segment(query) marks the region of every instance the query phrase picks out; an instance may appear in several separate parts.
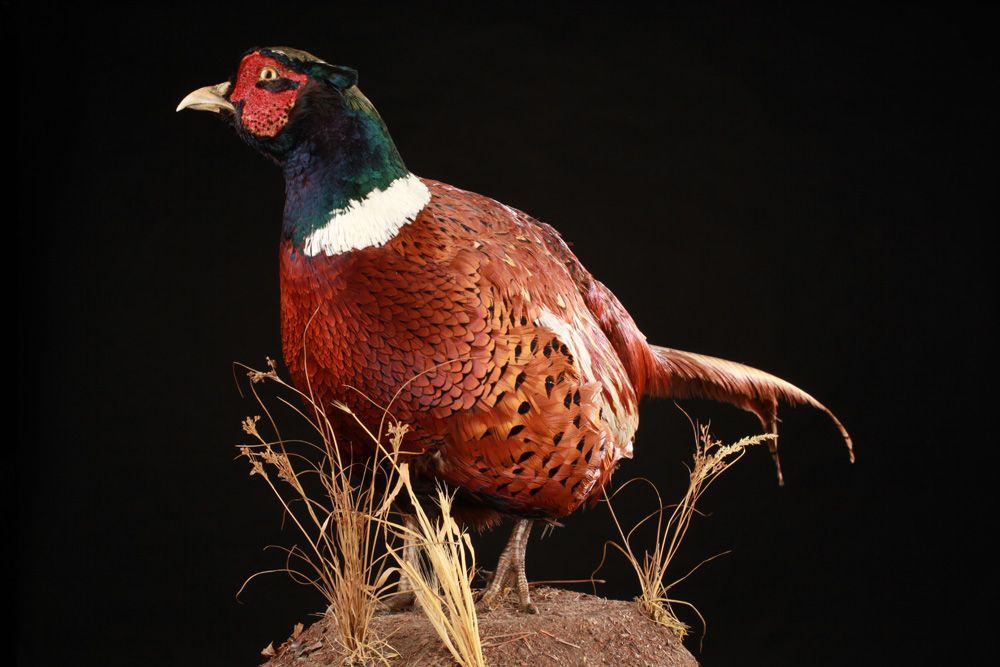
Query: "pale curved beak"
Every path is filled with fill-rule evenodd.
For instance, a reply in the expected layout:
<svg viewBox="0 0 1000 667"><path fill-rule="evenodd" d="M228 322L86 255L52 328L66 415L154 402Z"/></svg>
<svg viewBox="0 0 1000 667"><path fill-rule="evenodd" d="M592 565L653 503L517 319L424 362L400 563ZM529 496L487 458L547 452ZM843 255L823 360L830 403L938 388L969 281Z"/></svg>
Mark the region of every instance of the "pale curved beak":
<svg viewBox="0 0 1000 667"><path fill-rule="evenodd" d="M218 113L224 110L235 114L235 107L224 97L230 89L230 83L227 81L216 85L201 88L192 92L182 99L177 107L176 111L187 109L202 110Z"/></svg>

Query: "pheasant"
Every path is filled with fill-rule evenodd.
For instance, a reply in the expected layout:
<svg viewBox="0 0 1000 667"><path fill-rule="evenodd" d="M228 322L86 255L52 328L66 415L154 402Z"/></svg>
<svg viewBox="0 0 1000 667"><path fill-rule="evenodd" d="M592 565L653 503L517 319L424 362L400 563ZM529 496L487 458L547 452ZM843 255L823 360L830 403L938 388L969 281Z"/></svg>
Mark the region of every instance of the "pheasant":
<svg viewBox="0 0 1000 667"><path fill-rule="evenodd" d="M778 402L809 405L830 415L854 459L850 436L830 410L801 389L771 374L734 362L649 344L617 297L587 271L554 228L494 199L409 173L377 111L357 87L357 72L289 47L267 47L246 52L233 79L189 93L176 108L217 112L251 146L279 165L285 177L286 197L280 241L281 330L284 359L296 386L309 389L322 406L341 400L364 422L379 423L386 411L411 427L404 446L414 471L424 479L442 481L457 490L457 513L467 523L484 528L512 515L514 531L480 600L492 605L509 586L516 590L522 610L533 611L524 568L525 547L534 521L554 521L597 499L621 460L632 456L641 397L708 398L729 403L756 414L766 432L776 432ZM362 456L369 440L357 431L354 420L343 415L337 423L344 449ZM781 480L776 441L771 450Z"/></svg>

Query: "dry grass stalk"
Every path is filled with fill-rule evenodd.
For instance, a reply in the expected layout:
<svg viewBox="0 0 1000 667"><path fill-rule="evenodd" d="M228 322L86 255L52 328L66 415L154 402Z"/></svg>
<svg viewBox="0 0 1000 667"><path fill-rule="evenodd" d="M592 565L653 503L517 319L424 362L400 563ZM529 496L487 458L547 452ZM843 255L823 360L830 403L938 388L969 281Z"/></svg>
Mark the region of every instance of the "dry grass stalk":
<svg viewBox="0 0 1000 667"><path fill-rule="evenodd" d="M705 621L694 605L668 596L670 589L688 577L703 564L722 554L707 559L680 578L668 583L666 577L671 563L684 539L700 498L716 479L732 465L741 458L747 448L774 438L774 434L764 434L745 438L726 446L712 437L707 426L695 427L696 445L687 490L678 505L664 506L658 490L650 483L656 494L659 508L639 521L626 534L615 512L612 499L636 479L630 480L605 499L619 535L620 542L610 541L606 543L600 564L594 574L603 566L609 545L621 552L632 566L639 580L641 593L637 600L640 609L657 623L671 630L683 640L690 627L679 620L671 605L687 606L696 613L704 626ZM652 551L644 550L640 558L631 544L634 532L656 518L656 532Z"/></svg>
<svg viewBox="0 0 1000 667"><path fill-rule="evenodd" d="M306 547L281 548L286 552L286 567L257 573L246 580L240 591L257 575L285 571L297 582L314 587L326 598L329 613L336 619L337 641L348 662L369 664L376 661L388 664L386 655L392 653L385 641L372 637L369 628L378 603L395 587L388 581L394 569L387 567L386 553L379 554L379 546L394 539L387 529L391 509L384 496L396 473L396 459L405 429L397 426L388 429L388 445L382 444L382 433L367 433L376 444L373 457L359 464L343 458L327 413L310 394L299 391L278 376L275 361L268 359L268 372L247 368L251 391L265 415L273 437L266 437L260 432L261 416L249 417L243 422L244 431L255 439L255 443L241 447L240 452L251 464L250 474L262 477L282 506L287 517L305 541ZM283 440L279 426L257 388L266 380L295 395L306 405L305 413L283 397L277 399L298 414L318 436L318 443Z"/></svg>
<svg viewBox="0 0 1000 667"><path fill-rule="evenodd" d="M309 394L299 391L280 378L274 360L268 359L268 372L247 368L251 389L275 437L266 439L259 431L260 416L244 419L243 429L257 441L240 449L251 465L251 475L261 475L308 546L286 549L286 567L253 574L244 585L260 574L288 572L297 582L315 587L328 601L328 613L334 617L338 644L348 663L367 664L378 662L386 664L393 653L387 642L370 634L371 621L380 602L394 595L397 585L388 581L395 572L407 577L420 606L450 652L462 666L485 666L471 584L476 561L470 537L451 516L451 496L438 489L439 518L433 522L422 508L410 480L408 465L400 462L400 451L407 427L392 420L387 410L377 432L370 431L344 403L333 406L351 415L372 441L373 456L360 463L344 459L337 445L336 435L324 408ZM267 380L297 396L308 407L305 413L283 398L277 399L298 414L317 433L319 444L283 440L277 422L256 387ZM393 501L404 488L416 513L409 525L395 519ZM398 541L408 537L418 556L406 559ZM399 567L389 567L388 557L394 557ZM294 444L302 451L289 451Z"/></svg>
<svg viewBox="0 0 1000 667"><path fill-rule="evenodd" d="M439 485L436 498L441 515L435 520L431 519L420 504L412 486L407 464L402 464L398 470L399 481L395 492L405 488L415 512L414 520L407 526L397 524L393 528L399 536L414 543L422 557L408 559L401 549L390 547L389 551L403 573L409 580L419 606L454 659L464 667L485 667L475 602L471 588L471 582L475 567L475 554L470 536L456 522L451 514L452 496Z"/></svg>

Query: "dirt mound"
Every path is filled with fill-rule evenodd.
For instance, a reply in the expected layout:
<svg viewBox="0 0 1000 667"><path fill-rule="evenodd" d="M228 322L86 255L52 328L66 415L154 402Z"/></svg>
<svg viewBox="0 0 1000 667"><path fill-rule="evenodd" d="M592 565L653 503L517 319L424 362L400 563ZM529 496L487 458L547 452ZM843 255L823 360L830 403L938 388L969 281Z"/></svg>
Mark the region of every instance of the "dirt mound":
<svg viewBox="0 0 1000 667"><path fill-rule="evenodd" d="M487 662L491 667L531 665L652 665L669 667L694 666L698 663L672 633L643 616L632 602L608 600L586 594L551 588L540 588L533 591L533 599L540 613L531 616L517 611L513 597L493 611L480 614L480 630ZM376 636L387 639L396 655L390 664L418 667L454 665L453 660L420 611L378 614L372 623ZM329 618L324 618L281 646L268 665L272 667L315 667L341 664L341 657L336 650Z"/></svg>

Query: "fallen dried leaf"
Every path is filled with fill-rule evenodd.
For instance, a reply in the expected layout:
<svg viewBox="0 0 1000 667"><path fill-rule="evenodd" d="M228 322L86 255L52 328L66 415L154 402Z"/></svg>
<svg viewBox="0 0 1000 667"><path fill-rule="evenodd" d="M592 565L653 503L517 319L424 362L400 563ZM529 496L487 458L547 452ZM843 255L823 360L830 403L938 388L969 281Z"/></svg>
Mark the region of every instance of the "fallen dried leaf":
<svg viewBox="0 0 1000 667"><path fill-rule="evenodd" d="M268 657L272 657L276 656L276 652L273 645L273 641L261 651L261 655Z"/></svg>

